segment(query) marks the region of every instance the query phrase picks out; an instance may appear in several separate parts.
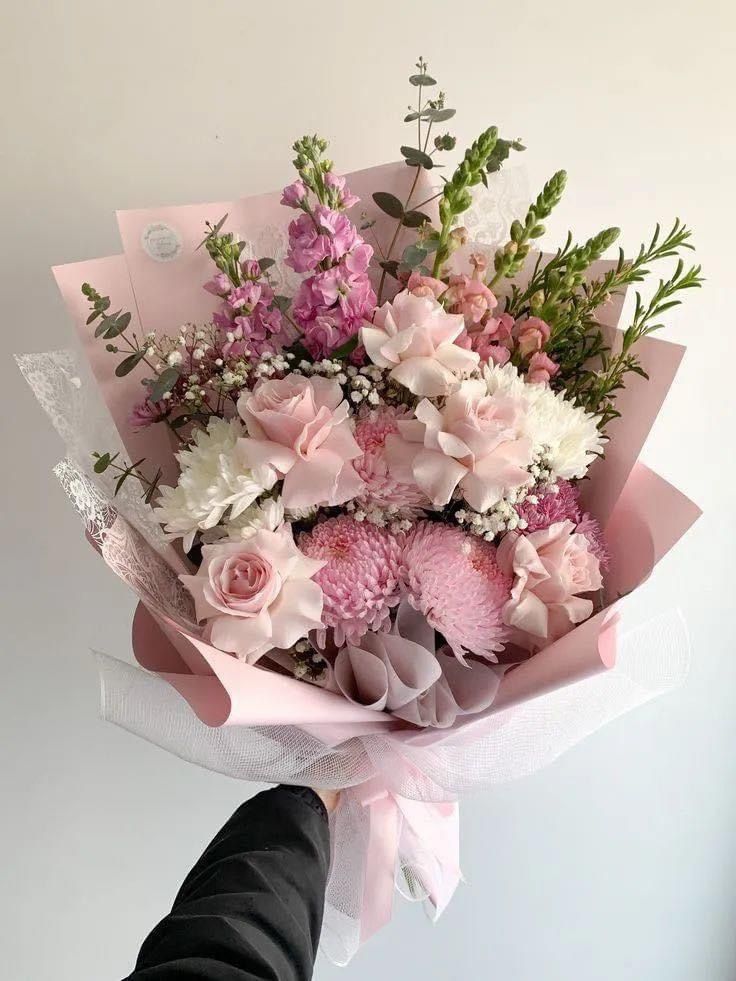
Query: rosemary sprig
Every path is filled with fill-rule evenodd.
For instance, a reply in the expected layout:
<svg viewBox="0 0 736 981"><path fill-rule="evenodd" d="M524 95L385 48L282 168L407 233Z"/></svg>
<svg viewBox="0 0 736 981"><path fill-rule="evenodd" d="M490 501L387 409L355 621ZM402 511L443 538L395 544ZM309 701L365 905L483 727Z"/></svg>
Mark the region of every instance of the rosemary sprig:
<svg viewBox="0 0 736 981"><path fill-rule="evenodd" d="M647 375L632 348L640 340L665 326L659 319L663 314L681 303L680 294L686 290L700 287L703 282L700 264L686 268L683 258L679 258L674 271L668 279L661 279L652 297L646 303L642 298L641 293L637 291L635 308L631 323L623 333L621 349L616 355L607 348L600 352L600 369L596 371L585 371L568 390L585 409L600 416L599 428L604 429L609 422L620 414L614 407L615 394L624 387L624 377L630 371L646 378Z"/></svg>

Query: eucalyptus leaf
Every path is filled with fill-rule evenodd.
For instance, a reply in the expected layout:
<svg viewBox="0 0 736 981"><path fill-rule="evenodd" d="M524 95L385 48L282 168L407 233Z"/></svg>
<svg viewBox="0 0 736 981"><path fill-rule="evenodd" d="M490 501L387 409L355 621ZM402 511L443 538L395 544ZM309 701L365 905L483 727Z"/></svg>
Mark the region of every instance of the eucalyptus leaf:
<svg viewBox="0 0 736 981"><path fill-rule="evenodd" d="M407 265L413 269L423 263L427 256L427 251L419 245L411 244L405 249L402 255L402 263Z"/></svg>
<svg viewBox="0 0 736 981"><path fill-rule="evenodd" d="M451 108L435 109L425 109L422 115L424 119L433 122L443 122L448 120L456 114L456 110Z"/></svg>
<svg viewBox="0 0 736 981"><path fill-rule="evenodd" d="M382 269L394 278L398 278L398 268L399 264L397 260L382 260L378 262Z"/></svg>
<svg viewBox="0 0 736 981"><path fill-rule="evenodd" d="M426 169L430 169L434 166L432 158L427 154L420 150L414 147L402 146L400 150L406 161L407 165L412 166L420 166Z"/></svg>
<svg viewBox="0 0 736 981"><path fill-rule="evenodd" d="M86 325L91 325L100 315L101 317L102 311L100 310L94 310L89 316L86 321Z"/></svg>
<svg viewBox="0 0 736 981"><path fill-rule="evenodd" d="M410 76L409 80L410 84L416 87L421 86L426 87L436 85L436 80L431 76L425 73L417 74Z"/></svg>
<svg viewBox="0 0 736 981"><path fill-rule="evenodd" d="M94 473L101 474L105 472L110 464L111 458L109 452L98 456L93 467Z"/></svg>
<svg viewBox="0 0 736 981"><path fill-rule="evenodd" d="M388 192L378 191L373 194L372 197L375 203L383 212L396 219L401 219L404 215L404 208L400 200L394 195Z"/></svg>
<svg viewBox="0 0 736 981"><path fill-rule="evenodd" d="M141 361L145 354L145 350L140 350L124 358L117 366L115 370L115 375L118 377L123 377L130 373Z"/></svg>
<svg viewBox="0 0 736 981"><path fill-rule="evenodd" d="M157 378L149 392L149 397L150 401L156 402L161 400L165 394L172 390L178 380L180 375L179 370L172 366L165 369Z"/></svg>
<svg viewBox="0 0 736 981"><path fill-rule="evenodd" d="M412 228L417 228L431 220L429 216L423 212L416 210L411 210L404 213L402 219L402 224L407 227Z"/></svg>
<svg viewBox="0 0 736 981"><path fill-rule="evenodd" d="M100 322L95 329L94 336L99 337L105 333L107 329L111 326L114 321L114 315L109 317L104 317Z"/></svg>
<svg viewBox="0 0 736 981"><path fill-rule="evenodd" d="M262 273L275 265L275 260L269 257L265 257L257 260Z"/></svg>
<svg viewBox="0 0 736 981"><path fill-rule="evenodd" d="M129 325L131 320L131 313L127 312L115 316L111 318L113 322L108 326L104 333L105 339L110 339L123 333Z"/></svg>

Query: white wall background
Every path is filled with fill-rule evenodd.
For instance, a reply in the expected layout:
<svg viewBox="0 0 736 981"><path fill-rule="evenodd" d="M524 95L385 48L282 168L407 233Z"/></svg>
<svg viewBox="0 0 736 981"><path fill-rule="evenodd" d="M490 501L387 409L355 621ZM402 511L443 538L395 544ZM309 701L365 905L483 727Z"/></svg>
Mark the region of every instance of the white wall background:
<svg viewBox="0 0 736 981"><path fill-rule="evenodd" d="M10 360L10 352L63 346L68 326L48 266L118 251L114 208L208 200L277 188L289 178L290 144L296 136L317 130L331 138L335 160L346 171L394 158L405 133L401 119L410 95L404 79L421 52L459 110L456 131L465 140L492 122L529 143L525 161L534 187L561 165L570 171L570 188L550 227L558 239L570 225L581 235L618 223L631 250L656 221L679 213L692 224L709 284L673 317L668 337L690 345L680 376L645 450L645 460L701 504L706 516L658 569L646 598L655 608L681 603L692 629L695 657L686 687L610 726L540 775L473 800L463 811L463 851L467 880L438 926L428 926L418 909L401 905L393 925L367 947L349 969L351 977L492 978L496 981L725 981L736 976L736 791L736 667L732 631L734 567L733 320L733 183L736 143L732 117L735 14L724 0L659 0L452 3L231 2L227 0L1 0L0 87L3 110L1 203L3 493L1 730L2 778L2 976L10 981L97 981L127 974L143 936L164 911L201 848L251 787L188 766L96 719L97 691L90 646L127 657L131 597L95 558L50 471L61 449ZM317 979L338 978L338 970L322 962Z"/></svg>

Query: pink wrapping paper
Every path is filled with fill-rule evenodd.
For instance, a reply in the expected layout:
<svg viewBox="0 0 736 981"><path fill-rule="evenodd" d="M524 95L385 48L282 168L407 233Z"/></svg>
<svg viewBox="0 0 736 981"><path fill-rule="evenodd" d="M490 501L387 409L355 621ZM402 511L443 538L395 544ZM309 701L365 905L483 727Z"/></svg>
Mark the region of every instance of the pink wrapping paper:
<svg viewBox="0 0 736 981"><path fill-rule="evenodd" d="M296 213L280 204L280 191L235 201L122 211L117 212L120 233L140 316L147 330L172 331L185 322L207 321L218 305L218 299L202 289L201 285L212 277L212 264L204 247L196 250L205 235L205 221L215 223L228 214L222 230L237 232L244 241L254 241L285 238L288 224ZM385 248L397 223L378 209L370 196L375 190L385 190L404 200L415 173L402 161L347 174L348 187L362 199L347 213L358 226L363 212L376 223L366 240L375 247L375 238ZM432 193L423 171L414 197L418 201ZM163 258L152 258L156 251L156 229L160 229L159 236Z"/></svg>

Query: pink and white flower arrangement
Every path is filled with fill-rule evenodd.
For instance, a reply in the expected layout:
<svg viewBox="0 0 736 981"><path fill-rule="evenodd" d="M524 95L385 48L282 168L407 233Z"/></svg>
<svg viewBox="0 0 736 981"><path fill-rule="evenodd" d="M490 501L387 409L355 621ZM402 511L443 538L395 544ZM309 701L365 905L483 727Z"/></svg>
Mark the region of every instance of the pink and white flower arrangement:
<svg viewBox="0 0 736 981"><path fill-rule="evenodd" d="M169 484L111 453L96 455L94 469L141 481L165 542L178 544L190 569L180 577L207 643L250 664L328 686L354 703L419 726L452 725L457 715L487 709L498 681L488 664L545 648L596 611L610 552L600 525L581 500L581 484L606 450L608 424L616 417L615 398L631 372L641 374L633 344L651 331L656 309L640 307L619 351L598 328L595 315L613 293L642 278L644 265L687 245L688 232L677 224L669 237L597 279L589 270L616 238L618 229L606 229L580 247L570 241L553 259L531 261L531 248L565 188L565 172L556 173L495 249L475 244L460 222L475 189L523 146L484 129L437 193L417 200L423 172L456 144L450 134L436 134L434 147L401 148L414 180L404 201L379 187L358 215L359 198L326 155L327 142L307 136L294 143L296 177L280 194L285 240L280 260L261 257L222 222L207 225L204 246L215 267L203 288L217 299L209 320L167 332L132 333L129 314L107 312L111 301L85 284L91 320L113 354L123 353L118 376L145 365L142 396L126 407L130 427L139 436L167 427L176 443L175 478ZM680 268L659 290L659 304L699 281L698 271ZM421 102L418 128L452 117L442 97ZM424 68L411 85L434 85Z"/></svg>
<svg viewBox="0 0 736 981"><path fill-rule="evenodd" d="M520 143L486 127L439 183L431 172L457 145L443 125L454 115L421 58L409 80L416 98L406 118L417 144L401 146L402 162L343 177L328 157L326 140L307 135L294 143L296 177L280 194L234 204L218 223L203 205L203 254L178 263L147 262L139 252L149 228L162 228L159 212L134 212L134 261L106 260L107 297L82 280L88 265L64 267L58 277L87 353L97 337L92 372L113 418L90 419L90 391L63 351L31 358L23 370L68 443L69 458L57 470L103 560L139 595L132 646L145 673L103 657L107 711L127 728L211 769L241 778L336 787L343 792L327 904L338 907L328 932L343 962L388 917L395 870L401 866L440 909L458 882L457 799L466 788L534 769L568 743L571 726L620 713L620 684L590 688L616 644L613 599L635 587L696 517L693 505L635 459L677 361L652 334L683 291L700 285L700 271L681 260L691 234L680 222L648 239L632 260L603 258L620 233L615 227L540 253L535 248L566 187L565 171L554 173L526 211L478 243L461 222ZM619 331L616 297L673 256L673 272L659 278L650 301L639 291L631 321ZM120 440L85 463L80 451L114 422ZM544 700L550 690L585 678L588 682L562 699ZM208 256L213 264L203 288L188 277ZM252 228L258 213L264 233L245 243L234 228ZM132 295L138 309L124 312L116 292ZM162 678L183 697L165 702ZM78 285L90 306L80 320Z"/></svg>

